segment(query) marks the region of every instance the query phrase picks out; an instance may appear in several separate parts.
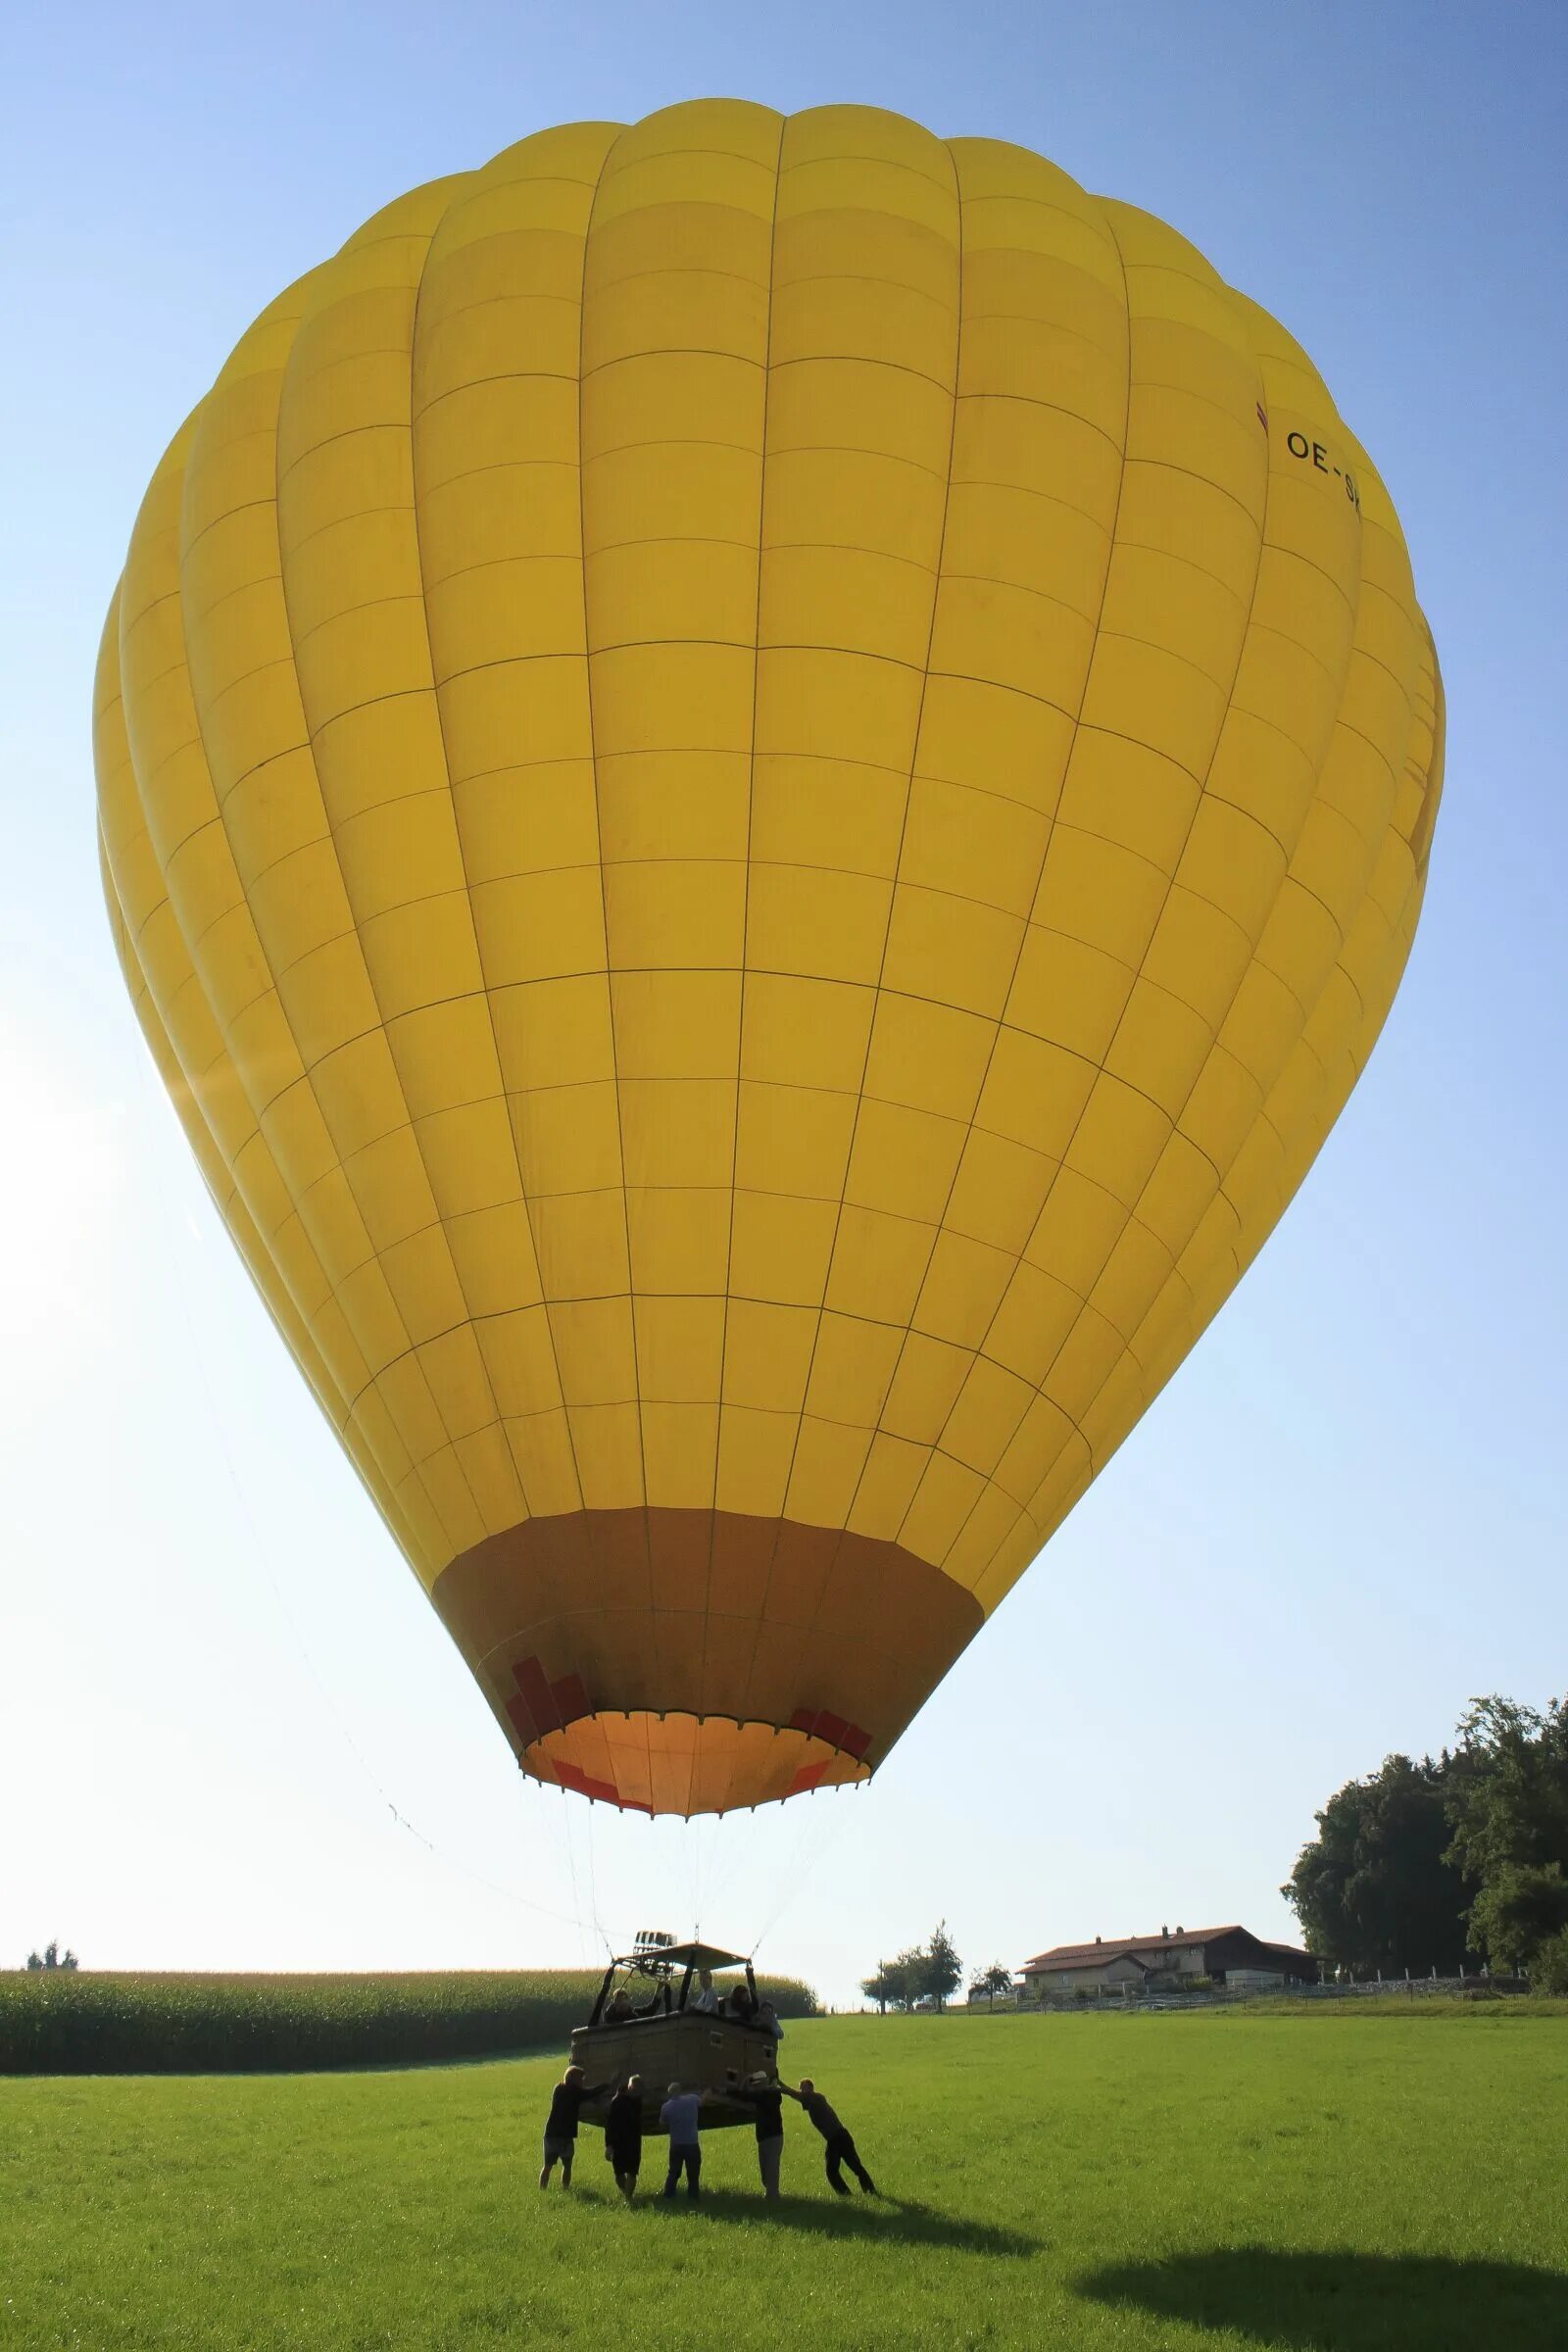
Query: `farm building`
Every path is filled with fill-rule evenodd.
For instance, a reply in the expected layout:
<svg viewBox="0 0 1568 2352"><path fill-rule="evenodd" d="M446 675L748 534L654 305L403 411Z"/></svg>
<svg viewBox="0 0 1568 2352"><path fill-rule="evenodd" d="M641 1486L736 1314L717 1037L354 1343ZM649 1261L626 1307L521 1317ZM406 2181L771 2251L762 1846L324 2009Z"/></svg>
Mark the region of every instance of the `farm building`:
<svg viewBox="0 0 1568 2352"><path fill-rule="evenodd" d="M1231 1985L1265 1985L1318 1981L1318 1962L1306 1951L1257 1938L1238 1924L1193 1931L1162 1928L1158 1935L1094 1938L1092 1942L1055 1946L1025 1962L1021 1973L1025 1999L1083 1992L1119 1992L1128 1985L1145 1989L1179 1988L1183 1982L1199 1978Z"/></svg>

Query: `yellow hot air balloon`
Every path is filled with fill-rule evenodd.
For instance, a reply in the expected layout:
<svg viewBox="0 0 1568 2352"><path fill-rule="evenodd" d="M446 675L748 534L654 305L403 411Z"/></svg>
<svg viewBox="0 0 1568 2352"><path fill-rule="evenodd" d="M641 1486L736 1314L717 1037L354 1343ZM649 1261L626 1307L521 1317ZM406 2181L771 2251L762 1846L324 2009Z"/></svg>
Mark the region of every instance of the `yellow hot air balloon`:
<svg viewBox="0 0 1568 2352"><path fill-rule="evenodd" d="M147 493L103 642L96 746L108 906L140 1020L224 1219L287 1343L530 1774L619 1804L691 1814L865 1777L1168 1379L1275 1225L1353 1085L1387 1014L1417 921L1442 773L1440 677L1391 501L1300 348L1172 230L1021 149L846 106L792 116L727 100L549 130L392 205L261 316L168 452Z"/></svg>

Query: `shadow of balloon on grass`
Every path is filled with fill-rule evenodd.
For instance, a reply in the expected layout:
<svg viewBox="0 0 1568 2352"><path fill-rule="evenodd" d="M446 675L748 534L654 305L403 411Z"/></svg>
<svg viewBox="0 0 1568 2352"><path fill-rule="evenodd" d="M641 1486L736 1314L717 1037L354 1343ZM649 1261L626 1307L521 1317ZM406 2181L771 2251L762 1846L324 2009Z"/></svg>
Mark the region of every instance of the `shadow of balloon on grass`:
<svg viewBox="0 0 1568 2352"><path fill-rule="evenodd" d="M1044 2242L987 2222L943 2212L913 2200L859 2196L832 2200L785 2195L771 2203L755 2194L704 2186L695 2213L710 2220L790 2230L828 2236L889 2240L1016 2258L1042 2252ZM646 2202L673 2214L691 2212L691 2203L683 2191L667 2203L658 2194Z"/></svg>
<svg viewBox="0 0 1568 2352"><path fill-rule="evenodd" d="M1557 2352L1568 2343L1568 2275L1521 2265L1442 2257L1244 2247L1178 2254L1164 2260L1106 2267L1075 2280L1076 2291L1088 2300L1200 2327L1232 2329L1292 2352L1474 2352L1487 2345L1522 2352Z"/></svg>

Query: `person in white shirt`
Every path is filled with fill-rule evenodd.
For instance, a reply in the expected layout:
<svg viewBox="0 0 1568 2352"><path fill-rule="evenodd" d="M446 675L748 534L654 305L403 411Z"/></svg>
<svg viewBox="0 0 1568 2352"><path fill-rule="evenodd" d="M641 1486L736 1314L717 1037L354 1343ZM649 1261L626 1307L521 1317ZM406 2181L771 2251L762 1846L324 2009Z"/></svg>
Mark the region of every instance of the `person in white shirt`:
<svg viewBox="0 0 1568 2352"><path fill-rule="evenodd" d="M711 1971L702 1970L699 1977L699 1991L689 2000L688 2007L697 2012L715 2013L721 2008L720 1997L713 1987Z"/></svg>
<svg viewBox="0 0 1568 2352"><path fill-rule="evenodd" d="M661 2110L660 2121L669 2135L668 2171L662 2196L673 2199L683 2170L686 2176L689 2199L698 2199L701 2168L700 2118L701 2108L712 2094L709 2090L684 2092L679 2082L669 2083L666 2099Z"/></svg>

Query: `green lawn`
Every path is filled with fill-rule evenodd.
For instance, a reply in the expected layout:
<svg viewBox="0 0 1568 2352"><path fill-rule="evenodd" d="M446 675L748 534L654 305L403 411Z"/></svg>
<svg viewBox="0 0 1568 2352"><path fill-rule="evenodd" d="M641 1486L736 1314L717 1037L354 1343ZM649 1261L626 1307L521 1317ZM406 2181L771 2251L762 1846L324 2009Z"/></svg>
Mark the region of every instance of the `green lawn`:
<svg viewBox="0 0 1568 2352"><path fill-rule="evenodd" d="M702 2206L614 2199L597 2133L585 2133L573 2191L537 2192L538 2138L555 2060L344 2076L0 2081L0 2346L199 2347L204 2352L568 2345L645 2352L997 2346L1155 2352L1277 2345L1355 2352L1563 2352L1568 2328L1568 2018L1494 2009L1456 2015L825 2020L790 2028L785 2074L814 2073L856 2133L887 2200L831 2198L814 2132L791 2109L782 2206L762 2211L749 2132L709 2137ZM645 2186L660 2184L663 2143L649 2143Z"/></svg>

